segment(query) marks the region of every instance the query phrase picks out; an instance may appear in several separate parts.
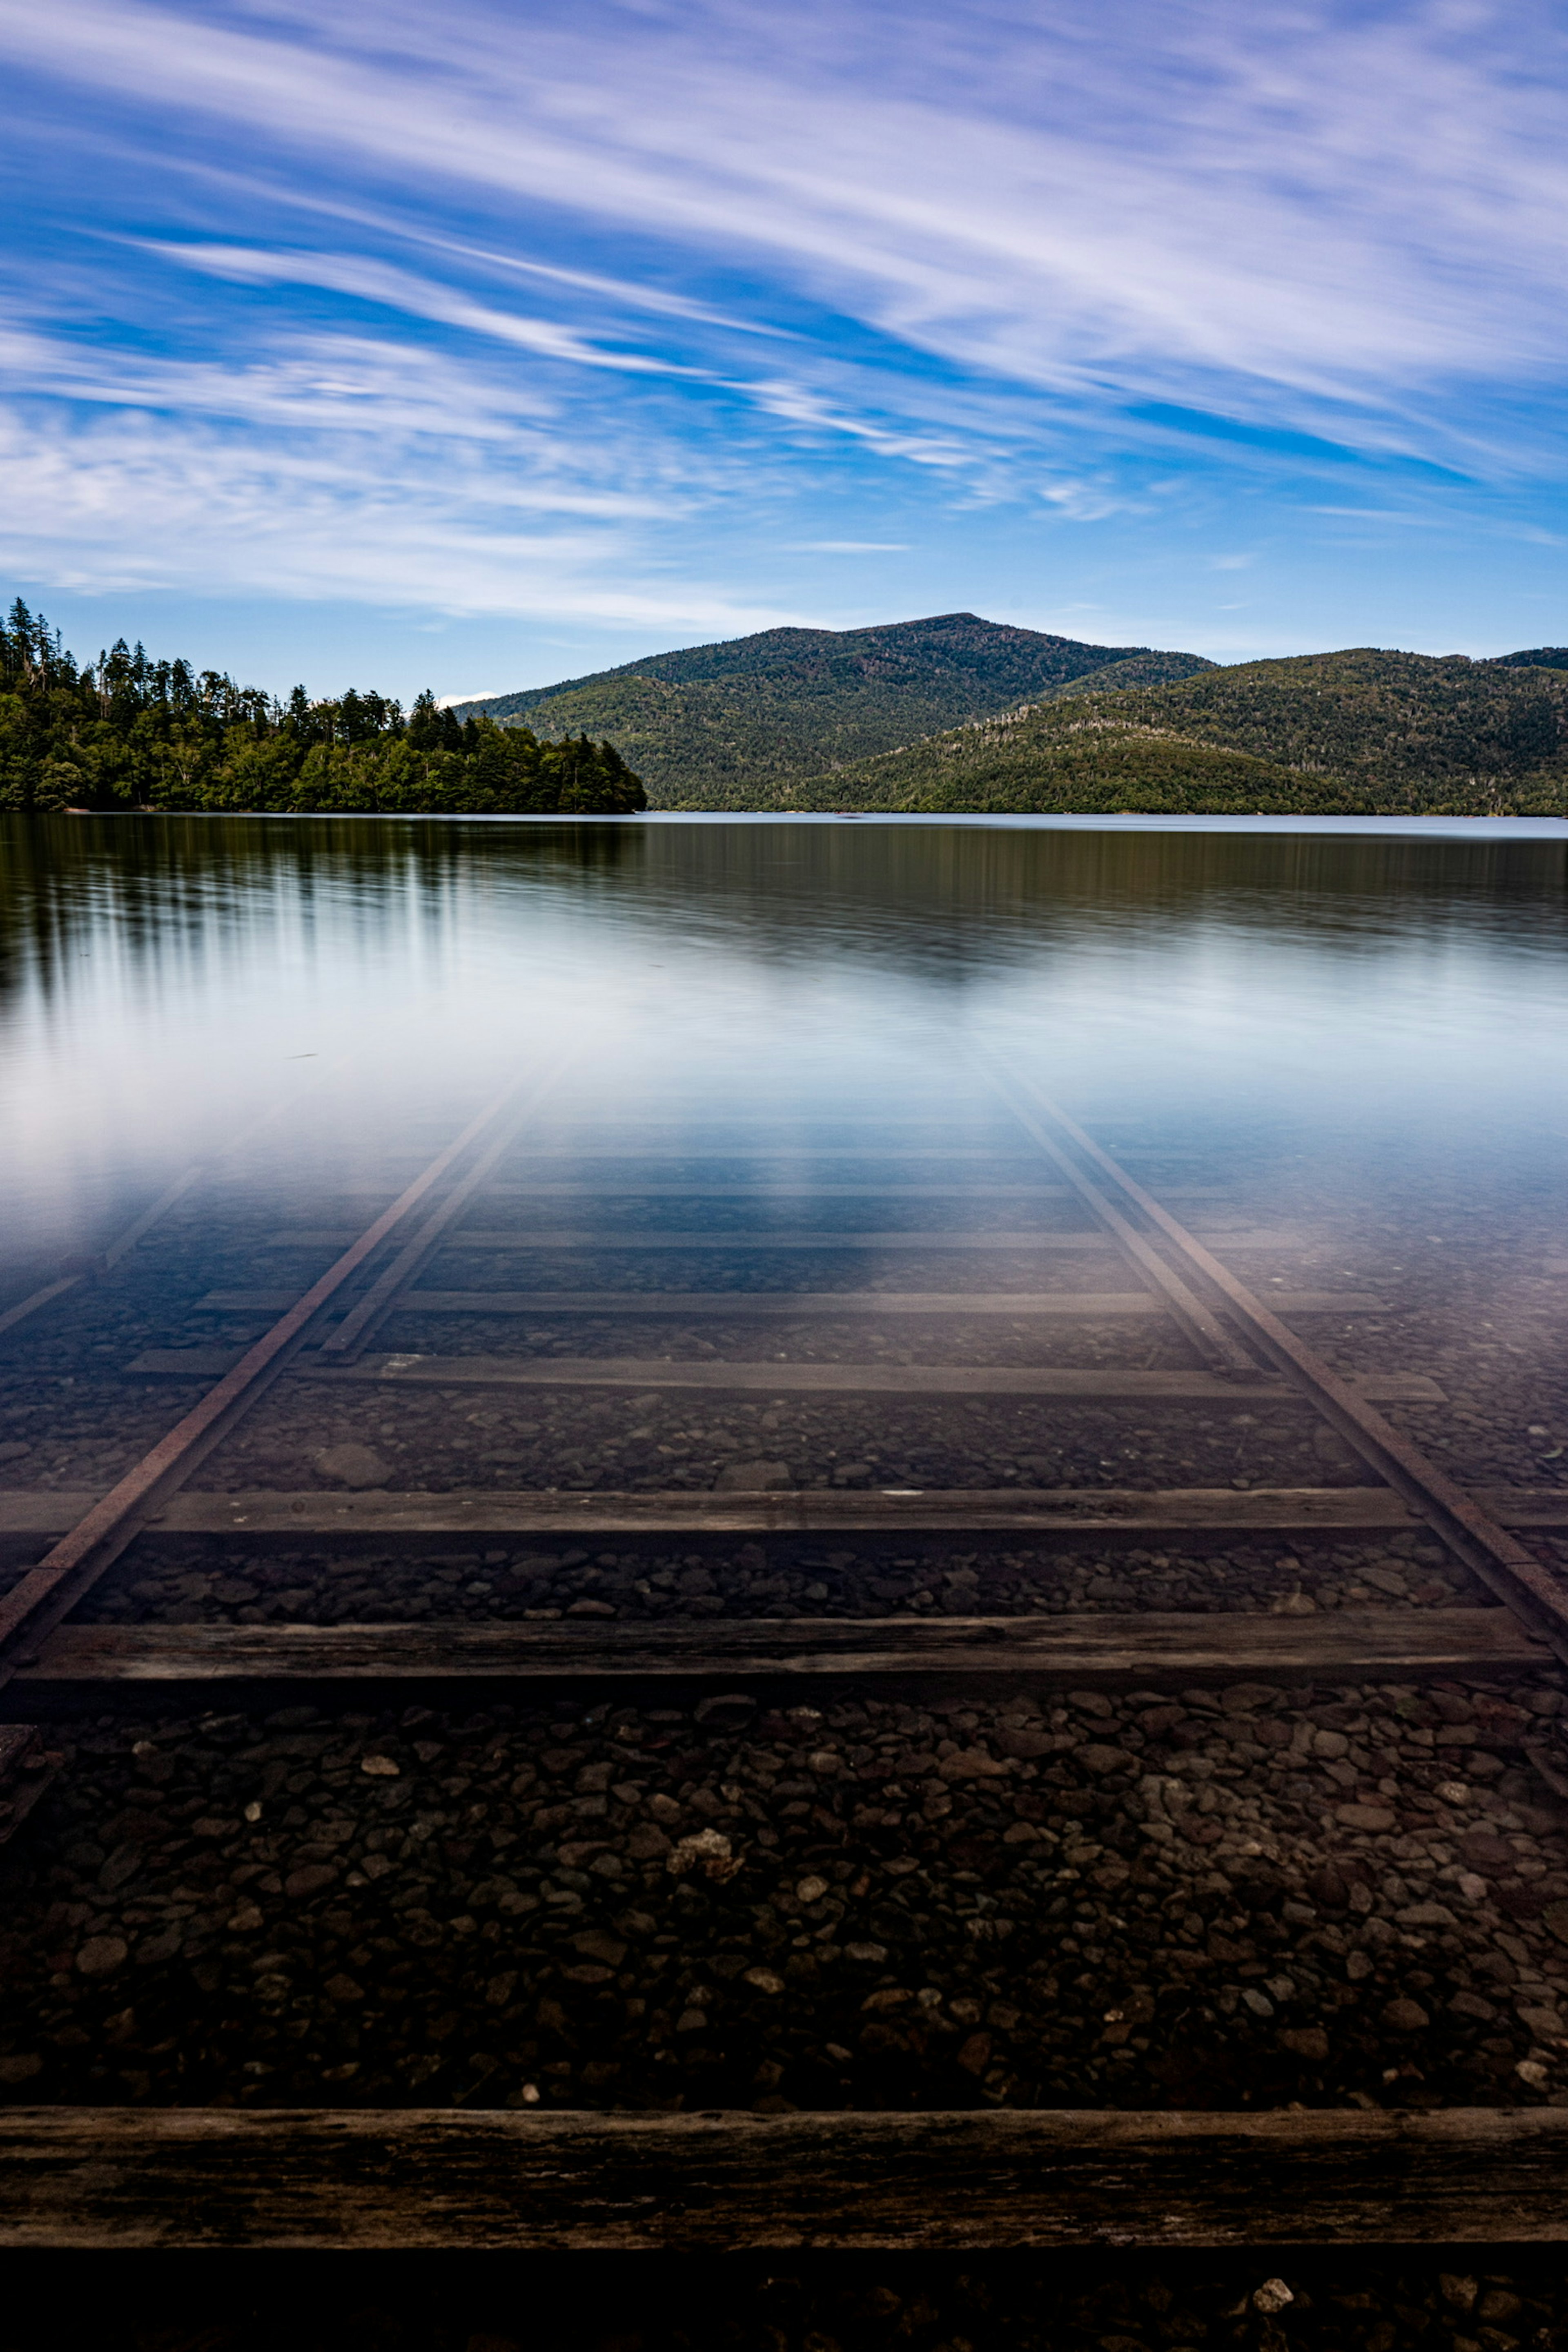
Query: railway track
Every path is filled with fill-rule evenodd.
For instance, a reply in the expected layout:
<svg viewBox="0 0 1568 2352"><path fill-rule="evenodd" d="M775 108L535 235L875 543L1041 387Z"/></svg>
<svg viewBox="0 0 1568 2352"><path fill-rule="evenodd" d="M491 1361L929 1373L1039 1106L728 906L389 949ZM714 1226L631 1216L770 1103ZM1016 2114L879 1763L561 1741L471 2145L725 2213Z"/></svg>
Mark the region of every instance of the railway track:
<svg viewBox="0 0 1568 2352"><path fill-rule="evenodd" d="M264 1237L271 1249L336 1256L313 1283L199 1291L206 1314L277 1319L244 1344L137 1350L126 1378L193 1387L167 1433L105 1494L18 1488L0 1496L0 1554L21 1570L0 1603L0 1761L14 1833L57 1782L49 1761L102 1709L299 1710L355 1724L361 1770L394 1781L406 1768L357 1707L555 1706L598 1731L630 1694L645 1694L616 1735L645 1765L668 1745L656 1717L718 1727L738 1782L751 1728L810 1742L828 1708L981 1707L963 1746L927 1758L922 1810L869 1822L793 1798L792 1813L877 1834L890 1866L916 1832L930 1851L965 1789L1088 1752L1072 1706L1152 1741L1213 1717L1260 1720L1278 1751L1328 1756L1354 1743L1311 1726L1312 1695L1377 1685L1409 1713L1442 1696L1441 1736L1481 1719L1531 1777L1538 1843L1567 1789L1548 1702L1568 1647L1568 1601L1524 1537L1568 1528L1568 1488L1464 1489L1379 1409L1446 1402L1427 1372L1336 1368L1299 1328L1384 1308L1377 1289L1249 1288L1230 1263L1289 1252L1291 1234L1223 1219L1213 1187L1144 1183L1016 1071L988 1076L998 1147L956 1150L861 1110L877 1147L829 1146L806 1157L955 1167L952 1181L817 1182L797 1151L582 1126L589 1146L535 1151L528 1126L560 1080L550 1067L491 1102L399 1190L350 1186L385 1202L361 1230L304 1219ZM950 2034L968 2021L970 2112L910 2113L884 2067L874 2112L584 2113L580 2105L495 2108L478 2082L442 2108L59 2104L0 2111L0 2238L17 2245L273 2244L599 2246L1191 2244L1554 2240L1568 2233L1557 2181L1568 2124L1551 2105L1333 2104L1323 2084L1262 2112L1071 2105L997 2084L980 2006L934 1987L924 2014ZM1131 1555L1250 1538L1436 1542L1465 1586L1453 1606L968 1612L612 1617L607 1603L465 1619L118 1622L99 1605L143 1556L194 1562L208 1583L257 1559L497 1559L539 1541L685 1543L726 1547L856 1539L876 1559L950 1556L955 1543ZM797 1484L768 1454L768 1428L709 1486L404 1487L367 1475L361 1490L210 1486L267 1399L304 1415L537 1395L614 1406L650 1415L672 1400L764 1397L773 1423L800 1397L837 1412L1180 1413L1258 1407L1321 1424L1362 1465L1354 1485L957 1485ZM642 1858L682 1886L740 1873L739 1788L706 1810L672 1794ZM559 1855L500 1921L559 1902L570 1925L609 1845L555 1823L538 1851ZM888 1953L872 1934L848 1943L866 2036L905 2034L925 1995L880 1979ZM1416 1815L1349 1767L1336 1810L1345 1870ZM1138 1780L1143 1856L1158 1859L1214 1818L1150 1771ZM1472 1790L1445 1781L1416 1821L1480 1853ZM1531 2064L1546 2084L1562 2027L1540 1954L1521 1941L1535 1986ZM565 1976L617 1984L628 1937L589 1926ZM324 1859L277 1875L280 1903L329 1903L341 1872ZM1002 1844L1060 1843L1051 1798L1025 1793ZM947 1270L943 1289L864 1287L863 1260ZM1272 1979L1251 1958L1235 2004L1285 2013L1283 1945ZM1417 1956L1460 1923L1441 1901L1403 1930ZM1289 1880L1289 1842L1267 1825L1238 1845ZM391 1343L478 1324L498 1335L488 1349ZM810 1867L785 1898L785 1918L837 1899ZM825 1205L849 1223L756 1229L738 1210L795 1217ZM567 1255L584 1262L583 1288L520 1287ZM485 1286L437 1286L444 1259L486 1265ZM1103 1745L1104 1786L1125 1788L1135 1753ZM787 1980L760 1962L738 1979L777 2000ZM1086 1331L1102 1360L1040 1363ZM946 1329L968 1336L948 1352L1018 1360L926 1361ZM1541 1692L1542 1713L1486 1696L1500 1686ZM586 1176L508 1176L570 1157ZM225 1817L202 1836L215 1853L241 1826ZM523 1203L522 1222L493 1226L491 1202ZM1506 1876L1528 1925L1531 1881ZM1018 1181L970 1183L1002 1159ZM687 1353L651 1351L669 1323ZM708 1223L661 1224L706 1201ZM686 1286L720 1253L714 1283Z"/></svg>

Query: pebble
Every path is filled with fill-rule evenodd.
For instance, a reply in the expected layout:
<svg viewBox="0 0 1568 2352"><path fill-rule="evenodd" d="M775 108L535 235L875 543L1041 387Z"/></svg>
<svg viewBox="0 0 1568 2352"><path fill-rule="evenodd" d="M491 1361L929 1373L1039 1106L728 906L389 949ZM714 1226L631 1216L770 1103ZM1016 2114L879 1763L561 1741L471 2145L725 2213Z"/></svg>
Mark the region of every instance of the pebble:
<svg viewBox="0 0 1568 2352"><path fill-rule="evenodd" d="M72 1757L0 1864L5 1906L0 2090L35 2099L754 2107L1095 2105L1568 2104L1568 1811L1531 1771L1526 1751L1560 1738L1562 1688L1544 1673L1515 1685L1068 1694L1036 1703L826 1699L771 1711L743 1693L708 1695L697 1705L325 1714L305 1706L84 1727ZM1464 1784L1453 1783L1436 1734L1458 1724L1474 1731Z"/></svg>
<svg viewBox="0 0 1568 2352"><path fill-rule="evenodd" d="M350 1442L328 1447L315 1456L315 1467L320 1476L355 1489L384 1486L394 1475L391 1467L371 1446Z"/></svg>

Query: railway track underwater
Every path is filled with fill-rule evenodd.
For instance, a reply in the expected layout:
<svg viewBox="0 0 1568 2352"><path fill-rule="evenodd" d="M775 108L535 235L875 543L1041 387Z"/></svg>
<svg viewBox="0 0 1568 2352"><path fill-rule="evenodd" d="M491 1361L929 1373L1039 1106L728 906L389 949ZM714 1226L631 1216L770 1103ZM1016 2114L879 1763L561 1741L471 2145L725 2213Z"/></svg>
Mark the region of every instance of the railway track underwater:
<svg viewBox="0 0 1568 2352"><path fill-rule="evenodd" d="M1544 1422L1499 1451L1465 1381L1437 1363L1407 1278L1147 1129L1087 1131L1015 1067L977 1068L969 1098L787 1102L743 1088L725 1123L604 1110L545 1062L440 1138L357 1154L340 1185L306 1159L274 1175L188 1171L121 1241L0 1316L0 1811L6 1998L0 2023L0 2244L42 2248L1032 2252L1465 2248L1444 2324L1490 2352L1557 2323L1552 2295L1482 2276L1480 2251L1568 2238L1568 1495Z"/></svg>

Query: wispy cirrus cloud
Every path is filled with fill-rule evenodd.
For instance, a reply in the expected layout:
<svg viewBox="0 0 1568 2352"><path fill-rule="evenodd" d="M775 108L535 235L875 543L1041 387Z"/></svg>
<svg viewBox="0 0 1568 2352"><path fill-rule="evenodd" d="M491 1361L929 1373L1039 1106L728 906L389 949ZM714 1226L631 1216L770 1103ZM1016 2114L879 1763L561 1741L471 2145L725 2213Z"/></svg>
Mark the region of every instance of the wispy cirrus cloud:
<svg viewBox="0 0 1568 2352"><path fill-rule="evenodd" d="M555 565L570 610L682 617L761 610L741 585L763 542L801 557L904 552L936 518L973 544L1005 512L1029 529L1186 530L1215 481L1328 518L1324 474L1366 467L1370 521L1472 495L1525 498L1561 477L1568 36L1541 1L1395 0L1375 11L1324 0L1247 15L1220 0L978 1L966 11L890 0L540 1L525 21L493 0L180 6L170 0L0 0L0 31L45 125L28 192L50 225L47 256L15 239L7 257L13 434L35 436L51 498L0 529L9 557L91 570L95 511L105 576L165 576L199 558L200 533L154 529L146 482L181 515L185 478L229 516L221 566L292 594L428 598L448 611L535 610L536 582ZM1202 570L1257 566L1218 502ZM266 482L286 483L300 519L292 559L267 521ZM69 165L74 142L99 159L91 190Z"/></svg>
<svg viewBox="0 0 1568 2352"><path fill-rule="evenodd" d="M1559 366L1559 333L1539 296L1563 288L1564 32L1546 9L1407 5L1370 15L1317 3L1267 19L1217 4L967 11L862 5L830 18L820 6L542 9L528 20L473 0L434 15L394 0L377 6L189 12L122 0L64 0L46 16L8 0L0 14L12 48L44 70L217 124L340 171L343 160L505 204L522 198L730 256L762 255L885 331L988 362L1030 381L1070 381L1109 363L1157 382L1218 370L1355 400L1439 370Z"/></svg>

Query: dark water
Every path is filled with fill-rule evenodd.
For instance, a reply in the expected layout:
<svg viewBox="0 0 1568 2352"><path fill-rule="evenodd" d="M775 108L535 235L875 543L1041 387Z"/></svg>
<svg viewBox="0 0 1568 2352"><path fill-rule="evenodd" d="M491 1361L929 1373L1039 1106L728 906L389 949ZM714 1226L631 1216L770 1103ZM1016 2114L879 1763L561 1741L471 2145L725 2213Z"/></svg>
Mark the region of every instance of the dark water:
<svg viewBox="0 0 1568 2352"><path fill-rule="evenodd" d="M586 1119L670 1124L664 1142L707 1153L749 1136L777 1147L898 1139L881 1121L915 1119L924 1141L988 1150L1008 1129L984 1076L988 1054L1026 1069L1106 1135L1199 1155L1187 1172L1288 1175L1297 1192L1369 1200L1406 1173L1534 1190L1555 1185L1568 1136L1568 845L1560 830L1467 826L1416 834L741 822L508 825L311 821L9 821L0 826L0 1139L5 1203L0 1297L14 1296L61 1251L97 1244L193 1160L293 1185L382 1173L391 1150L418 1155L519 1069L562 1059L531 1139L545 1145Z"/></svg>

